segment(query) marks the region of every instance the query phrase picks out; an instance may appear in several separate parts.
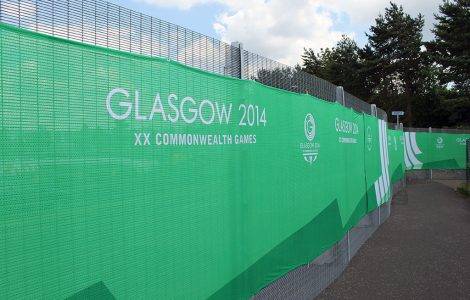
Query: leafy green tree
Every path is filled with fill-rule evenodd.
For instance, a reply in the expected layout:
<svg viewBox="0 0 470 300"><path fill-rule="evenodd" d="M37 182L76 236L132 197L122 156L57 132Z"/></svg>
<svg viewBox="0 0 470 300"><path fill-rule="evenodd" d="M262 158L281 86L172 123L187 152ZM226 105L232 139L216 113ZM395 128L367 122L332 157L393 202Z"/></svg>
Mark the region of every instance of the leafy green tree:
<svg viewBox="0 0 470 300"><path fill-rule="evenodd" d="M302 59L302 63L304 71L308 72L308 73L327 79L322 76L325 68L324 67L323 57L322 53L325 51L322 48L321 51L318 55L313 49L309 48L309 49L304 48L304 52L301 57Z"/></svg>
<svg viewBox="0 0 470 300"><path fill-rule="evenodd" d="M323 49L317 54L311 49L304 49L303 59L303 70L341 86L347 91L370 103L375 103L390 114L392 110L406 110L405 121L407 126L433 127L470 126L470 94L469 90L470 68L470 0L445 0L440 7L440 15L436 16L438 22L433 31L437 37L434 41L425 43L421 40L424 21L422 14L412 17L404 11L402 7L391 2L384 12L377 17L368 34L368 43L361 49L349 37L343 37L335 47Z"/></svg>
<svg viewBox="0 0 470 300"><path fill-rule="evenodd" d="M282 66L278 66L274 68L270 69L261 69L257 71L256 76L252 76L251 79L259 82L269 86L273 86L279 88L291 91L302 93L308 92L301 89L302 75L302 68L298 65L294 67Z"/></svg>
<svg viewBox="0 0 470 300"><path fill-rule="evenodd" d="M437 22L434 27L433 32L435 35L435 40L426 44L428 50L439 67L441 72L439 77L440 81L443 85L449 86L460 94L469 96L470 92L470 0L454 0L450 1L446 0L439 7L440 14L435 15Z"/></svg>
<svg viewBox="0 0 470 300"><path fill-rule="evenodd" d="M336 85L342 86L349 92L359 97L367 96L367 93L364 88L360 72L361 64L359 52L360 50L355 41L346 36L342 36L341 40L332 48L321 49L320 53L316 54L313 49L304 49L304 53L302 56L304 70L307 72L329 81Z"/></svg>
<svg viewBox="0 0 470 300"><path fill-rule="evenodd" d="M439 91L442 107L440 111L447 115L447 121L445 126L470 127L470 0L445 0L439 8L439 14L435 15L437 22L434 26L433 33L436 35L433 41L426 43L426 47L435 65L439 71L437 76L442 87Z"/></svg>
<svg viewBox="0 0 470 300"><path fill-rule="evenodd" d="M409 126L413 124L413 101L425 92L426 88L426 81L430 72L426 64L426 55L421 51L422 41L422 32L424 24L424 17L420 14L415 18L404 12L403 7L399 6L394 3L390 3L390 6L386 8L384 14L378 16L375 20L375 24L370 27L370 33L367 34L371 51L370 59L373 63L369 72L370 79L375 87L373 91L373 101L389 109L393 98L399 98L403 102L406 113L406 120Z"/></svg>

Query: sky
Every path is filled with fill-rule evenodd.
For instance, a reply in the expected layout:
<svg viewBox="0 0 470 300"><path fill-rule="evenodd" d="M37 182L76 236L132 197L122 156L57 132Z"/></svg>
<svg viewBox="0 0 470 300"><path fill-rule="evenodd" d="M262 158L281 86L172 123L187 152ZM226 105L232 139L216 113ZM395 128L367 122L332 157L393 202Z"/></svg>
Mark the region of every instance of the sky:
<svg viewBox="0 0 470 300"><path fill-rule="evenodd" d="M182 26L229 43L235 41L240 41L245 49L282 62L291 65L299 63L302 52L305 47L318 51L322 48L334 46L342 35L350 36L362 47L367 41L365 33L373 23L375 18L389 5L389 0L238 0L110 0L123 6ZM424 40L433 38L430 29L435 21L433 15L438 12L438 7L442 0L394 0L398 4L403 5L405 11L415 17L420 12L425 16Z"/></svg>

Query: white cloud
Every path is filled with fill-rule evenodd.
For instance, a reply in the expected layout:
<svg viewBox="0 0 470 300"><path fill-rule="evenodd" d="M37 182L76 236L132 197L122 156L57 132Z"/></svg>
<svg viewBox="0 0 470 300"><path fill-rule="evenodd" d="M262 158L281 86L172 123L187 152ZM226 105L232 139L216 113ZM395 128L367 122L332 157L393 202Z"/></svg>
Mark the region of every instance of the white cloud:
<svg viewBox="0 0 470 300"><path fill-rule="evenodd" d="M224 41L241 41L247 49L288 64L298 63L304 47L311 47L318 50L335 44L341 36L342 32L333 30L334 17L315 1L307 0L284 1L280 0L265 1L261 0L253 1L239 1L229 6L227 11L218 16L214 28Z"/></svg>
<svg viewBox="0 0 470 300"><path fill-rule="evenodd" d="M189 9L194 6L212 3L222 5L224 11L216 17L216 21L212 26L221 39L226 42L241 41L246 49L262 55L291 65L299 62L304 47L311 47L317 50L334 45L344 32L333 30L334 19L330 12L324 9L320 0L293 0L289 1L275 0L177 0L170 1L159 0L135 0L151 4L167 7L173 6L182 9ZM349 31L347 34L352 35Z"/></svg>
<svg viewBox="0 0 470 300"><path fill-rule="evenodd" d="M23 19L27 19L35 16L36 12L36 5L31 1L14 2L12 1L4 1L0 7L0 16L6 19L6 21L13 19L17 19L19 15Z"/></svg>
<svg viewBox="0 0 470 300"><path fill-rule="evenodd" d="M140 2L158 6L163 7L177 7L177 8L186 10L189 9L194 6L210 3L218 2L222 2L223 1L215 0L169 0L171 1L165 0L135 0L136 2Z"/></svg>
<svg viewBox="0 0 470 300"><path fill-rule="evenodd" d="M211 4L221 5L222 12L217 16L213 28L222 40L228 42L239 41L244 44L245 49L255 52L267 57L292 65L299 62L304 47L312 48L318 51L321 48L334 46L342 34L346 34L350 36L362 36L364 31L373 23L375 18L389 6L389 0L233 0L133 0L135 1L155 5L161 7L174 7L178 9L187 10L195 6ZM425 15L426 22L424 34L425 39L433 38L430 29L434 21L433 16L442 0L393 0L398 4L402 4L406 12L414 16L421 12ZM6 20L21 15L23 26L34 23L36 7L30 0L21 2L7 1L1 6L1 13ZM338 30L337 23L342 23L343 30ZM352 28L358 32L353 32Z"/></svg>
<svg viewBox="0 0 470 300"><path fill-rule="evenodd" d="M134 0L165 7L175 7L179 9L189 9L194 6L209 4L218 4L222 6L223 12L216 17L216 21L212 27L225 42L241 41L246 49L285 63L294 64L300 61L300 57L304 47L309 47L317 50L321 48L334 46L342 34L346 34L350 36L361 36L374 21L378 14L384 12L385 7L389 6L389 0L293 0L289 1L281 0L162 0ZM406 12L415 17L420 11L426 17L425 39L431 39L430 29L434 20L432 13L436 13L441 0L394 0L398 4L402 4ZM349 19L347 24L359 32L353 32L349 29L341 31L336 29L335 25L342 22L344 27L345 15ZM339 15L342 19L337 19Z"/></svg>
<svg viewBox="0 0 470 300"><path fill-rule="evenodd" d="M327 0L329 1L319 0L324 3L324 5L333 10L339 12L346 13L353 24L365 26L369 26L373 24L375 19L380 13L384 14L385 8L389 6L390 0L350 0L346 1L342 0ZM433 14L438 13L438 7L442 2L442 0L393 0L393 2L399 5L402 5L406 13L410 14L412 17L416 17L419 13L423 14L425 21L424 35L427 40L431 38L430 28L431 29L435 20Z"/></svg>

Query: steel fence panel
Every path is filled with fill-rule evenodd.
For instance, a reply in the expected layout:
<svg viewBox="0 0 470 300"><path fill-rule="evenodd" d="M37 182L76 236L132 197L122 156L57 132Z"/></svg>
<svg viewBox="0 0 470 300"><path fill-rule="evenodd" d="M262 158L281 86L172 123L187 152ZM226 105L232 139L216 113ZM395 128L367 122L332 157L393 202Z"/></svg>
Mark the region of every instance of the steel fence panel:
<svg viewBox="0 0 470 300"><path fill-rule="evenodd" d="M450 128L434 128L426 127L428 128L416 127L404 127L404 131L409 132L424 132L443 133L452 133L457 134L462 133L460 134L470 133L470 129Z"/></svg>
<svg viewBox="0 0 470 300"><path fill-rule="evenodd" d="M266 85L294 92L309 94L322 99L333 102L337 101L337 86L325 80L305 72L298 66L292 67L262 56L174 24L101 0L0 0L0 22L42 33L98 46L144 55L161 57L182 63L186 65L217 74L257 81ZM354 256L360 247L390 214L390 201L367 215L341 240L325 253L307 265L294 270L261 291L255 298L259 299L274 298L301 298L310 299L318 294L343 272L352 256ZM372 114L371 105L344 91L342 104L357 111ZM377 117L383 120L387 120L386 112L377 107Z"/></svg>
<svg viewBox="0 0 470 300"><path fill-rule="evenodd" d="M300 66L292 67L174 24L101 0L0 0L0 22L59 37L78 41L89 44L145 55L162 57L217 74L258 81L266 85L298 93L305 93L332 102L337 101L336 92L337 86L327 81L303 71ZM371 109L369 104L350 94L345 91L343 105L371 115ZM377 117L386 120L386 112L378 110Z"/></svg>

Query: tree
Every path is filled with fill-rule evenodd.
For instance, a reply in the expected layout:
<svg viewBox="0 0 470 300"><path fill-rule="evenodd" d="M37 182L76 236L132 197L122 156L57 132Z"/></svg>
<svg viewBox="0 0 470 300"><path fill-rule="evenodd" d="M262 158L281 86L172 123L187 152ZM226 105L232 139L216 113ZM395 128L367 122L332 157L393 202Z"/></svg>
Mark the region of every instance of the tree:
<svg viewBox="0 0 470 300"><path fill-rule="evenodd" d="M287 90L301 93L308 92L301 89L302 76L301 67L297 65L298 66L293 67L285 66L278 66L274 68L268 69L269 68L257 70L256 76L253 76L250 78L266 85L275 87Z"/></svg>
<svg viewBox="0 0 470 300"><path fill-rule="evenodd" d="M342 36L341 40L332 48L321 49L320 53L316 54L313 49L304 49L304 53L302 56L304 71L329 81L336 85L342 86L349 92L359 97L363 97L368 95L364 87L360 72L361 66L359 53L360 49L354 40L346 36Z"/></svg>
<svg viewBox="0 0 470 300"><path fill-rule="evenodd" d="M303 68L306 72L323 78L321 75L323 74L324 68L323 57L322 52L324 51L322 48L320 53L316 54L314 50L310 48L308 49L304 48L304 52L301 57L302 58L302 62Z"/></svg>
<svg viewBox="0 0 470 300"><path fill-rule="evenodd" d="M443 108L441 109L447 113L447 126L470 126L470 0L446 0L439 7L440 14L435 15L437 22L434 26L433 33L436 35L434 40L425 44L435 65L439 69L438 78L441 85L440 95Z"/></svg>
<svg viewBox="0 0 470 300"><path fill-rule="evenodd" d="M439 78L441 83L446 86L450 86L461 95L470 95L470 0L458 0L446 1L439 7L440 14L435 15L437 22L434 27L433 32L435 35L435 40L425 44L440 69L440 74Z"/></svg>
<svg viewBox="0 0 470 300"><path fill-rule="evenodd" d="M422 35L424 20L422 14L412 17L404 11L402 7L391 2L384 12L377 17L368 34L368 43L361 49L350 39L344 36L335 47L323 49L317 54L311 49L304 49L303 59L303 70L327 80L337 85L341 85L349 92L370 103L375 103L390 114L392 110L406 110L405 121L407 126L470 126L470 0L445 0L440 7L440 15L436 16L438 22L433 31L436 36L434 41L423 44Z"/></svg>
<svg viewBox="0 0 470 300"><path fill-rule="evenodd" d="M425 92L429 70L426 65L425 60L425 54L421 51L422 41L422 31L424 24L423 16L420 14L415 18L404 12L403 7L395 4L391 2L389 7L385 9L384 15L380 15L375 20L375 24L370 27L370 32L367 36L369 40L369 46L371 51L369 59L374 63L369 73L375 87L373 92L375 100L381 100L376 102L387 107L389 103L383 102L398 96L404 103L406 114L406 118L408 125L413 125L413 101Z"/></svg>

